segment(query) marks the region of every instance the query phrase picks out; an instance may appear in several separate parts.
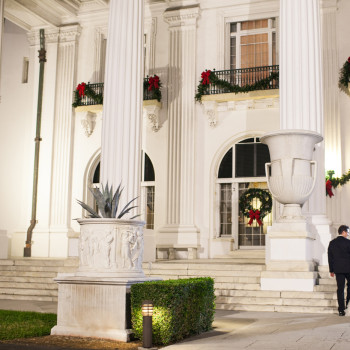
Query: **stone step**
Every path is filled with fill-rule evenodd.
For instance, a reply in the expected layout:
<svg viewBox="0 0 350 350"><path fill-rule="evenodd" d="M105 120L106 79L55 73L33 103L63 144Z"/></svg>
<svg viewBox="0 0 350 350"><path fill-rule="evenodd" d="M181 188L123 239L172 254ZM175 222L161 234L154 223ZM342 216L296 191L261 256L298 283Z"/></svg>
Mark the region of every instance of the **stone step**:
<svg viewBox="0 0 350 350"><path fill-rule="evenodd" d="M9 259L1 259L0 262L0 270L2 265L3 266L42 266L63 267L77 267L78 265L78 258L58 259L48 259L42 258L44 259L36 258L25 258L21 259L15 259L17 260Z"/></svg>
<svg viewBox="0 0 350 350"><path fill-rule="evenodd" d="M336 286L337 284L335 279L330 279L332 278L326 279L327 278L322 278L318 280L318 284L321 285L332 285Z"/></svg>
<svg viewBox="0 0 350 350"><path fill-rule="evenodd" d="M51 271L53 272L49 272L29 271L18 271L15 270L11 271L0 271L0 275L3 276L23 277L40 277L53 278L57 276L57 272Z"/></svg>
<svg viewBox="0 0 350 350"><path fill-rule="evenodd" d="M56 302L58 301L58 297L54 296L44 296L32 295L28 295L4 294L0 294L0 298L6 300L19 300L38 301L43 301Z"/></svg>
<svg viewBox="0 0 350 350"><path fill-rule="evenodd" d="M321 299L294 299L278 298L256 297L238 297L236 296L232 297L218 296L215 302L222 304L226 303L227 304L237 304L252 305L250 304L259 305L279 305L302 306L310 306L315 307L313 306L324 307L337 307L337 300Z"/></svg>
<svg viewBox="0 0 350 350"><path fill-rule="evenodd" d="M214 278L219 277L229 278L236 277L253 277L260 278L261 271L241 271L237 270L231 271L226 270L222 271L216 270L195 270L191 269L187 270L176 270L152 269L150 270L145 268L144 272L148 274L156 275L160 275L164 273L168 275L181 276L205 277L209 276Z"/></svg>
<svg viewBox="0 0 350 350"><path fill-rule="evenodd" d="M214 271L261 271L265 270L265 266L257 264L256 265L252 264L247 265L234 263L232 260L229 260L224 262L218 263L185 263L158 262L152 263L143 263L143 269L146 270L200 270L209 271L207 270Z"/></svg>
<svg viewBox="0 0 350 350"><path fill-rule="evenodd" d="M279 305L275 306L269 305L251 305L229 304L222 304L216 303L216 309L226 310L249 311L258 311L279 312L302 313L320 313L333 314L337 313L336 308L322 307L311 307L299 306Z"/></svg>
<svg viewBox="0 0 350 350"><path fill-rule="evenodd" d="M10 282L29 283L37 283L56 284L55 280L54 282L54 277L44 277L18 276L14 276L10 275L8 276L0 276L0 284L1 286L1 282Z"/></svg>
<svg viewBox="0 0 350 350"><path fill-rule="evenodd" d="M315 286L314 287L314 291L317 292L331 292L335 293L337 290L337 285L329 284L320 284Z"/></svg>
<svg viewBox="0 0 350 350"><path fill-rule="evenodd" d="M260 283L223 283L219 282L221 283L215 283L215 288L217 289L221 289L228 290L226 289L233 290L248 290L252 291L256 290L260 290Z"/></svg>
<svg viewBox="0 0 350 350"><path fill-rule="evenodd" d="M32 283L24 282L26 283L18 282L1 282L0 286L2 287L0 288L22 289L28 289L28 288L36 290L56 290L58 289L58 285L54 281L51 283L38 283L30 282Z"/></svg>
<svg viewBox="0 0 350 350"><path fill-rule="evenodd" d="M314 291L321 292L336 292L337 288L337 286L336 285L332 285L322 284L323 285L318 285L314 286Z"/></svg>
<svg viewBox="0 0 350 350"><path fill-rule="evenodd" d="M2 273L2 271L18 271L16 272L22 271L43 272L73 272L77 269L76 268L72 266L63 266L59 267L55 266L42 266L34 265L36 266L22 265L11 265L13 266L5 265L1 265L0 268L0 273Z"/></svg>
<svg viewBox="0 0 350 350"><path fill-rule="evenodd" d="M53 296L57 297L58 292L57 290L53 290L45 289L44 290L40 289L28 289L8 288L4 288L0 287L0 299L4 294L11 295L23 295L29 296L27 295L36 296Z"/></svg>
<svg viewBox="0 0 350 350"><path fill-rule="evenodd" d="M317 291L310 292L296 291L298 292L292 291L285 291L281 292L281 298L292 299L329 299L336 300L337 298L336 293L332 292L315 292Z"/></svg>

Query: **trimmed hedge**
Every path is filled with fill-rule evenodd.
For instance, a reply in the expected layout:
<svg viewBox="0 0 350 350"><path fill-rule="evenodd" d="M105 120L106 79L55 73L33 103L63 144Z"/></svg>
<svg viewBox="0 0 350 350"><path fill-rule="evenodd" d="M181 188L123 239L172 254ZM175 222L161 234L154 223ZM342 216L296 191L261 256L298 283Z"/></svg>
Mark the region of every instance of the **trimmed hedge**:
<svg viewBox="0 0 350 350"><path fill-rule="evenodd" d="M142 339L142 317L141 308L143 300L152 300L154 306L153 319L153 343L166 345L170 343L176 342L186 337L208 331L212 329L212 323L214 319L215 306L214 279L207 277L205 278L197 278L148 282L135 284L131 286L131 306L132 326L136 338Z"/></svg>

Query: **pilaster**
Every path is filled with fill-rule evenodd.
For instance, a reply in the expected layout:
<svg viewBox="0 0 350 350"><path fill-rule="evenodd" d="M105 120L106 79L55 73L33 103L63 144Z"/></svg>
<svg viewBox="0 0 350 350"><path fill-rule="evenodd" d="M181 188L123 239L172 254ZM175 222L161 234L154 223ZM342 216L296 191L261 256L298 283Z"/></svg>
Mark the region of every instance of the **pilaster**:
<svg viewBox="0 0 350 350"><path fill-rule="evenodd" d="M53 134L53 151L51 196L50 219L50 256L55 256L55 252L58 242L66 247L67 235L71 230L70 224L71 220L70 214L71 210L71 169L73 145L74 125L72 117L72 92L74 88L76 66L78 38L80 34L80 28L77 24L60 28L59 35L57 67L55 98L55 112Z"/></svg>
<svg viewBox="0 0 350 350"><path fill-rule="evenodd" d="M195 118L196 120L193 95L196 83L195 79L196 53L196 25L200 10L197 5L165 10L164 19L169 25L169 57L168 104L168 119L169 123L168 140L167 222L159 237L158 243L186 243L197 244L198 237L198 230L195 225L194 219L195 199Z"/></svg>
<svg viewBox="0 0 350 350"><path fill-rule="evenodd" d="M140 195L141 140L142 100L143 76L143 0L122 0L120 1L110 1L110 8L107 47L103 114L102 125L101 174L101 182L106 184L107 182L115 188L122 182L124 190L121 200L124 204L134 198Z"/></svg>

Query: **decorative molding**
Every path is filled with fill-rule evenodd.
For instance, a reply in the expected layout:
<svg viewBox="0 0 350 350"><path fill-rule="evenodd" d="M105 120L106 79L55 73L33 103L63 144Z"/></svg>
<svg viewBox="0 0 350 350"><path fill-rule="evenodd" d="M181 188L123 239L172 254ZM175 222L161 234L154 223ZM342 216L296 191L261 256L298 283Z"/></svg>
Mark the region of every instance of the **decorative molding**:
<svg viewBox="0 0 350 350"><path fill-rule="evenodd" d="M185 8L167 9L164 14L164 20L169 24L169 28L185 26L195 26L200 13L200 9L198 5L190 7Z"/></svg>
<svg viewBox="0 0 350 350"><path fill-rule="evenodd" d="M45 29L45 43L47 44L52 43L56 43L58 42L59 32L59 28L47 28L49 29ZM35 46L40 44L40 37L39 30L35 30L27 33L27 38L29 42L30 46Z"/></svg>
<svg viewBox="0 0 350 350"><path fill-rule="evenodd" d="M81 29L80 25L74 25L70 26L60 27L60 33L59 38L60 36L60 42L62 43L76 41L80 35L81 31Z"/></svg>
<svg viewBox="0 0 350 350"><path fill-rule="evenodd" d="M97 114L102 112L95 113L91 111L88 111L85 116L85 119L84 116L81 120L81 124L85 132L86 137L90 137L95 129L96 123Z"/></svg>
<svg viewBox="0 0 350 350"><path fill-rule="evenodd" d="M254 99L254 98L238 100L229 100L225 101L217 100L202 100L202 104L204 108L205 113L208 118L209 126L215 128L218 122L218 112L235 111L249 110L256 109L262 109L279 108L279 97L270 97L268 98L264 98Z"/></svg>
<svg viewBox="0 0 350 350"><path fill-rule="evenodd" d="M203 101L202 103L206 114L208 117L209 126L213 128L217 125L218 118L217 117L217 105L218 105L216 101Z"/></svg>
<svg viewBox="0 0 350 350"><path fill-rule="evenodd" d="M144 114L150 122L153 131L156 132L160 129L159 120L159 113L162 106L162 104L156 100L151 100L147 101L143 101L143 108Z"/></svg>

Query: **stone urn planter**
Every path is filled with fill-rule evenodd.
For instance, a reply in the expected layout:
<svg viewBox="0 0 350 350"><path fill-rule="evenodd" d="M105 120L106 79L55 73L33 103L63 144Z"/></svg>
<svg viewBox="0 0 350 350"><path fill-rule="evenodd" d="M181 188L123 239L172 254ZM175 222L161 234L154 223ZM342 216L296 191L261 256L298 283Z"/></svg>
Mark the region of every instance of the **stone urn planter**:
<svg viewBox="0 0 350 350"><path fill-rule="evenodd" d="M144 244L143 239L143 233L144 221L116 219L114 218L92 218L88 219L79 219L78 221L81 226L81 231L79 241L79 267L76 276L83 276L114 277L143 278L144 274L142 269L143 251Z"/></svg>
<svg viewBox="0 0 350 350"><path fill-rule="evenodd" d="M301 130L282 130L274 132L268 133L260 138L261 142L267 145L270 153L271 163L265 163L267 181L271 193L276 200L285 206L280 220L294 220L303 219L301 212L301 208L310 196L314 188L316 179L317 169L317 162L312 160L312 157L315 145L323 140L322 136L316 132Z"/></svg>

